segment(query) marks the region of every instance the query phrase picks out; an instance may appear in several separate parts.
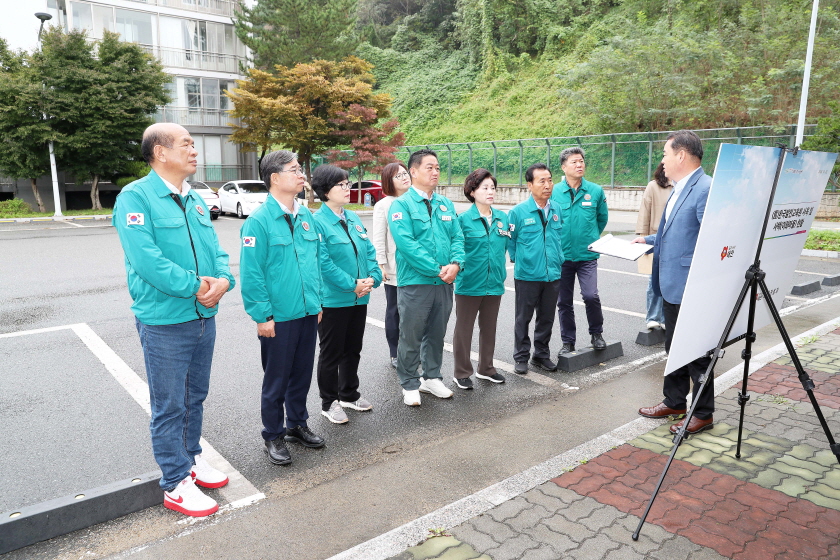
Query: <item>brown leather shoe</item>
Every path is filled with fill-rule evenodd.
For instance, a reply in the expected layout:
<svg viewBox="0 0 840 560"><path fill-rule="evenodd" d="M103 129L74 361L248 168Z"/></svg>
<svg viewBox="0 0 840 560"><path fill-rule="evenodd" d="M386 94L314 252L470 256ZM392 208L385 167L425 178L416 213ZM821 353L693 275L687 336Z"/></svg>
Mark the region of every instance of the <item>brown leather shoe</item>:
<svg viewBox="0 0 840 560"><path fill-rule="evenodd" d="M668 416L686 414L686 409L677 410L667 407L663 402L653 407L644 407L639 409L638 413L642 416L650 418L663 418Z"/></svg>
<svg viewBox="0 0 840 560"><path fill-rule="evenodd" d="M696 417L692 417L685 432L692 435L693 435L709 429L713 426L713 417L704 420ZM676 434L679 429L684 423L684 419L670 427L670 433Z"/></svg>

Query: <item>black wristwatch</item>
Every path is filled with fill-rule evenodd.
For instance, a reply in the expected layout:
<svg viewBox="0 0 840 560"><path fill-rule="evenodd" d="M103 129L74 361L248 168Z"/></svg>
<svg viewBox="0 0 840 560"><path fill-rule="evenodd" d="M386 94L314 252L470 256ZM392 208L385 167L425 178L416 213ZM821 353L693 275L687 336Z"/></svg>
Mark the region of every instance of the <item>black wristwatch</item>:
<svg viewBox="0 0 840 560"><path fill-rule="evenodd" d="M264 322L266 322L273 321L274 319L273 315L269 316L268 316Z"/></svg>

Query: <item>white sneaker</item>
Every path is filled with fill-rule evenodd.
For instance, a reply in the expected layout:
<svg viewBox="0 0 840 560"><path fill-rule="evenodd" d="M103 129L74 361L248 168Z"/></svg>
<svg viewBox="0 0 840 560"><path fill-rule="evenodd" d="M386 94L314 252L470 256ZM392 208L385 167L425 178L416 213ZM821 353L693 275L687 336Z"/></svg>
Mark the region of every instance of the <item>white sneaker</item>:
<svg viewBox="0 0 840 560"><path fill-rule="evenodd" d="M421 378L421 383L419 389L420 392L430 393L437 397L445 399L453 397L453 391L445 386L441 379L436 378L430 379Z"/></svg>
<svg viewBox="0 0 840 560"><path fill-rule="evenodd" d="M403 389L404 403L409 406L421 406L421 399L420 395L419 390L407 390Z"/></svg>
<svg viewBox="0 0 840 560"><path fill-rule="evenodd" d="M219 488L225 486L229 481L228 477L222 472L214 468L199 454L194 457L195 463L191 473L197 485L206 488Z"/></svg>
<svg viewBox="0 0 840 560"><path fill-rule="evenodd" d="M666 324L664 323L659 323L660 327L664 330L666 330Z"/></svg>
<svg viewBox="0 0 840 560"><path fill-rule="evenodd" d="M363 397L360 396L358 400L353 402L338 400L340 407L349 408L359 411L368 411L373 409L373 405Z"/></svg>
<svg viewBox="0 0 840 560"><path fill-rule="evenodd" d="M192 476L188 476L169 492L164 492L164 506L169 509L194 517L204 517L215 513L219 508L217 502L213 499L205 495L196 485Z"/></svg>
<svg viewBox="0 0 840 560"><path fill-rule="evenodd" d="M660 328L660 323L652 320L647 322L646 327L649 330Z"/></svg>
<svg viewBox="0 0 840 560"><path fill-rule="evenodd" d="M343 424L348 422L349 420L346 414L340 405L338 400L334 400L328 411L321 411L321 414L327 418L331 422L337 424Z"/></svg>

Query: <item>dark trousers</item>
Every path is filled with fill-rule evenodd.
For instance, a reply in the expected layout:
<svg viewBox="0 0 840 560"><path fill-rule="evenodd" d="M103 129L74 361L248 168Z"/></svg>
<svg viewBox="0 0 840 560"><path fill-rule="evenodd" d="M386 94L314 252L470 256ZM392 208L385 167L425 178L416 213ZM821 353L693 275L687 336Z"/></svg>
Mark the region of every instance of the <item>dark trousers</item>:
<svg viewBox="0 0 840 560"><path fill-rule="evenodd" d="M385 323L385 333L387 342L389 346L390 357L393 358L397 357L397 353L399 337L399 322L400 318L398 304L397 287L388 284L384 284L386 300Z"/></svg>
<svg viewBox="0 0 840 560"><path fill-rule="evenodd" d="M597 272L598 260L586 261L566 261L562 264L559 295L557 303L558 314L561 330L561 342L574 344L576 340L576 327L573 296L576 275L578 279L582 298L584 302L589 328L589 335L603 333L603 315L597 287Z"/></svg>
<svg viewBox="0 0 840 560"><path fill-rule="evenodd" d="M479 337L479 357L478 366L475 371L488 376L496 373L493 363L496 335L497 320L502 296L468 296L455 294L455 302L456 320L453 339L454 361L454 378L463 379L469 377L474 373L470 357L474 325L478 315Z"/></svg>
<svg viewBox="0 0 840 560"><path fill-rule="evenodd" d="M534 350L533 357L540 359L551 357L549 345L554 321L554 307L557 300L561 280L550 282L542 282L515 280L515 316L514 339L514 362L527 362L531 352L531 343L528 333L531 320L536 310L536 318L534 330Z"/></svg>
<svg viewBox="0 0 840 560"><path fill-rule="evenodd" d="M686 409L686 396L689 390L689 378L693 384L692 397L696 402L699 388L699 379L705 372L711 362L711 357L701 357L665 376L663 385L664 403L668 407L676 409ZM694 416L704 420L712 417L714 410L714 375L711 371L710 377L696 407ZM665 350L669 351L680 308L680 304L672 304L663 300L663 305L666 329Z"/></svg>
<svg viewBox="0 0 840 560"><path fill-rule="evenodd" d="M317 379L323 410L329 410L331 404L336 400L354 402L360 399L358 369L365 331L367 304L336 308L324 307L322 319L318 327L320 349L317 372Z"/></svg>
<svg viewBox="0 0 840 560"><path fill-rule="evenodd" d="M306 425L308 414L306 407L306 399L311 383L318 322L316 314L293 320L275 323L275 337L260 337L262 362L264 373L261 401L261 414L264 428L262 432L263 438L270 441L285 434L286 426ZM284 426L284 408L286 422Z"/></svg>

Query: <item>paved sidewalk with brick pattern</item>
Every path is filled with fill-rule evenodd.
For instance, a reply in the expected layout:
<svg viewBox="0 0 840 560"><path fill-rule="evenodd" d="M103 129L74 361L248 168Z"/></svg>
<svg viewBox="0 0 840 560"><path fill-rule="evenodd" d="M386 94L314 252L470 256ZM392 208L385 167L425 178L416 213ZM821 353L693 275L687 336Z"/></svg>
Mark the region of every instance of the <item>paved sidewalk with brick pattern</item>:
<svg viewBox="0 0 840 560"><path fill-rule="evenodd" d="M714 428L683 441L637 542L631 538L673 447L669 421L662 425L486 512L397 556L392 560L553 560L557 559L592 560L650 559L689 560L730 558L742 560L840 559L840 468L788 355L753 372L747 385L751 397L745 412L740 460L735 458L740 410L737 399L740 383L717 397ZM836 439L840 425L840 328L797 349L800 361L817 386L814 393Z"/></svg>

